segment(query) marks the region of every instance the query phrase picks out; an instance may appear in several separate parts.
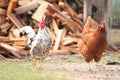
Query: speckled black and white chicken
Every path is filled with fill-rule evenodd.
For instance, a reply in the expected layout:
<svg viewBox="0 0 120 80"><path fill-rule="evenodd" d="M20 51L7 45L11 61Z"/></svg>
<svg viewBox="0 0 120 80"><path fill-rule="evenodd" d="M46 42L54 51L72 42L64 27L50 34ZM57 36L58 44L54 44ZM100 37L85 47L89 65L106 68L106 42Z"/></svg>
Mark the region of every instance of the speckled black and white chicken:
<svg viewBox="0 0 120 80"><path fill-rule="evenodd" d="M46 20L47 16L44 21L44 19L43 17L41 23L40 21L39 29L36 35L34 31L32 28L33 27L27 26L23 27L19 29L20 32L25 31L27 35L28 39L27 37L28 41L27 39L28 43L27 41L28 46L32 49L30 49L30 54L33 59L33 64L36 65L36 59L38 55L39 59L39 62L40 60L39 64L38 68L42 68L42 63L43 61L47 56L49 52L49 49L52 43L52 42L51 38L46 29L46 26L48 26L47 22L46 24L47 18Z"/></svg>

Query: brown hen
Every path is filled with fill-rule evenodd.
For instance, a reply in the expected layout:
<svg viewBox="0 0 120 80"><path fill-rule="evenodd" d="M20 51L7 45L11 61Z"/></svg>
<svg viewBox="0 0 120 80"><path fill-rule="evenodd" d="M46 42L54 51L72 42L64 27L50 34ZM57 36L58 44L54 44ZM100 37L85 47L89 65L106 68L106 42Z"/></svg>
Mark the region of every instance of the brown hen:
<svg viewBox="0 0 120 80"><path fill-rule="evenodd" d="M84 27L82 34L82 38L78 43L79 49L84 58L87 62L89 62L94 59L95 62L99 62L101 58L102 54L106 48L107 46L106 31L104 20L103 22L102 20L99 26L91 17L88 17L87 21Z"/></svg>

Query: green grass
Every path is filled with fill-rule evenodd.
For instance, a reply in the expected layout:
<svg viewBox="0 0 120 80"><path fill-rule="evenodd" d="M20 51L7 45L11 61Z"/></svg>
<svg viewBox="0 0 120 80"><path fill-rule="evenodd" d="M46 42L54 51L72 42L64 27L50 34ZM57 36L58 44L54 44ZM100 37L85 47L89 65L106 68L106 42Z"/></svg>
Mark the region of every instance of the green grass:
<svg viewBox="0 0 120 80"><path fill-rule="evenodd" d="M111 54L107 54L107 55L102 57L100 62L103 63L109 61L109 59L114 60L112 61L120 62L120 53L115 53Z"/></svg>
<svg viewBox="0 0 120 80"><path fill-rule="evenodd" d="M73 77L73 75L79 74L78 73L71 71L62 70L58 71L55 69L48 69L38 70L32 66L32 61L30 61L22 59L23 60L14 61L16 60L4 61L0 61L0 80L70 80L70 77ZM58 63L58 64L65 63L77 63L85 61L81 58L77 58L73 56L68 56L68 58L64 59L60 59L56 60L52 59L50 60L46 60L45 59L44 64L49 63L55 63L53 64Z"/></svg>
<svg viewBox="0 0 120 80"><path fill-rule="evenodd" d="M22 60L14 61L16 60L6 61L0 61L0 80L72 80L69 78L73 77L74 80L74 76L76 76L78 74L82 74L79 72L65 70L49 69L49 68L41 70L39 70L35 69L32 65L32 62L27 60L21 59ZM54 63L54 64L56 63L60 64L63 63L85 63L84 59L79 57L72 56L68 56L68 58L55 60L53 59L49 60L45 60L44 64L51 63L51 64ZM109 61L110 56L106 56L108 55L104 56L101 59L100 63L107 63L108 59ZM112 57L114 57L114 61L120 61L120 54L116 54ZM91 62L91 63L92 64L94 61Z"/></svg>
<svg viewBox="0 0 120 80"><path fill-rule="evenodd" d="M71 75L71 72L63 71L62 71L59 76L58 73L55 72L57 71L44 69L42 70L38 70L33 67L32 68L31 61L27 61L25 62L21 61L17 62L13 61L12 62L0 61L0 80L69 80L68 77L67 76L72 76ZM66 76L64 75L68 75Z"/></svg>

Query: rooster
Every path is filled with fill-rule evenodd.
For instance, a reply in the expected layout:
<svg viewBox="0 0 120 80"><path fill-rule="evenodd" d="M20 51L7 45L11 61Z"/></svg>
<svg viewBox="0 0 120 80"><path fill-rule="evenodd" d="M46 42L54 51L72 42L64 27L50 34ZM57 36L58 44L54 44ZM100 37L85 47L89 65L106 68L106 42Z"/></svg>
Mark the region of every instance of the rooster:
<svg viewBox="0 0 120 80"><path fill-rule="evenodd" d="M40 23L39 29L36 35L34 31L30 26L26 26L19 29L19 31L20 33L24 31L25 31L27 35L27 39L28 43L27 41L28 46L32 49L30 49L30 54L33 59L33 64L36 66L38 66L38 68L42 69L42 63L43 61L47 56L49 52L49 49L52 43L52 42L51 38L46 29L46 24L47 20L46 22L47 15L44 22L44 20L42 17L42 21ZM40 61L39 65L36 65L37 62L36 61L38 55Z"/></svg>
<svg viewBox="0 0 120 80"><path fill-rule="evenodd" d="M79 49L85 60L85 61L89 62L94 59L95 62L99 62L102 56L102 54L107 47L108 43L107 44L106 34L106 30L104 21L101 21L100 25L99 25L96 23L95 22L91 17L88 17L87 21L84 27L82 34L82 38L78 43ZM95 26L99 26L100 27L95 27ZM96 25L93 25L94 24Z"/></svg>

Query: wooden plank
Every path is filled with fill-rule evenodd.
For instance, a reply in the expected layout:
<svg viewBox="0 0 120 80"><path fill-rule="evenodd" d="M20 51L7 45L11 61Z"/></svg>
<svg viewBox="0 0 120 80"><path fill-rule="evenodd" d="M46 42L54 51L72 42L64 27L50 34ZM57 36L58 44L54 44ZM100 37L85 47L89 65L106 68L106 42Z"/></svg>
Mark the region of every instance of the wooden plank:
<svg viewBox="0 0 120 80"><path fill-rule="evenodd" d="M68 30L65 28L63 28L62 38L66 36Z"/></svg>
<svg viewBox="0 0 120 80"><path fill-rule="evenodd" d="M12 53L15 57L20 58L21 58L20 54L19 56L18 53L22 53L20 49L19 51L18 49L13 47L9 45L4 43L0 43L0 46L6 49Z"/></svg>
<svg viewBox="0 0 120 80"><path fill-rule="evenodd" d="M49 7L47 6L51 4L45 1L39 6L39 7L36 11L32 16L32 20L33 19L39 22L41 21L42 17L45 17L45 13L48 12L46 8Z"/></svg>
<svg viewBox="0 0 120 80"><path fill-rule="evenodd" d="M73 52L79 54L80 53L79 48L73 48L69 46L70 47L66 46L60 46L61 50L67 50L71 52Z"/></svg>
<svg viewBox="0 0 120 80"><path fill-rule="evenodd" d="M7 60L7 58L6 58L2 55L0 53L0 60Z"/></svg>
<svg viewBox="0 0 120 80"><path fill-rule="evenodd" d="M0 15L5 15L6 14L6 10L1 8L0 9Z"/></svg>
<svg viewBox="0 0 120 80"><path fill-rule="evenodd" d="M5 16L4 15L0 15L0 25L4 23L5 21Z"/></svg>
<svg viewBox="0 0 120 80"><path fill-rule="evenodd" d="M17 4L18 0L10 0L7 10L7 13L12 12L17 6Z"/></svg>
<svg viewBox="0 0 120 80"><path fill-rule="evenodd" d="M19 46L23 47L24 45L24 48L27 44L26 40L27 41L26 39L28 38L10 38L10 42L13 42L13 46Z"/></svg>
<svg viewBox="0 0 120 80"><path fill-rule="evenodd" d="M6 30L7 32L7 28L8 29L13 25L8 22L3 23L5 24L0 25L0 29L2 30Z"/></svg>
<svg viewBox="0 0 120 80"><path fill-rule="evenodd" d="M15 15L16 14L10 13L7 14L7 15L10 19L17 27L18 28L24 27L23 26L23 25Z"/></svg>
<svg viewBox="0 0 120 80"><path fill-rule="evenodd" d="M0 37L0 42L15 42L19 41L17 42L22 41L26 41L26 38L12 38L1 36Z"/></svg>
<svg viewBox="0 0 120 80"><path fill-rule="evenodd" d="M18 3L19 7L20 6L26 5L26 3L30 3L32 1L30 0L19 0Z"/></svg>
<svg viewBox="0 0 120 80"><path fill-rule="evenodd" d="M10 38L14 38L13 34L13 30L17 27L14 25L13 25L9 32L8 37Z"/></svg>
<svg viewBox="0 0 120 80"><path fill-rule="evenodd" d="M12 24L9 23L9 22L5 22L5 23L3 23L2 25L0 25L0 29L1 31L0 31L1 35L3 34L3 35L6 35L7 34L8 35L8 29L10 29L12 27ZM1 32L2 32L2 33Z"/></svg>
<svg viewBox="0 0 120 80"><path fill-rule="evenodd" d="M76 38L68 37L66 37L62 39L62 45L67 46L65 45L69 45L73 43L77 43L78 39Z"/></svg>
<svg viewBox="0 0 120 80"><path fill-rule="evenodd" d="M0 7L7 7L9 3L8 1L10 0L2 0L0 3ZM5 3L5 1L6 1L6 2Z"/></svg>
<svg viewBox="0 0 120 80"><path fill-rule="evenodd" d="M71 53L67 50L59 50L53 51L55 50L50 50L49 53L49 55L66 55Z"/></svg>
<svg viewBox="0 0 120 80"><path fill-rule="evenodd" d="M10 41L17 41L15 42L20 41L26 41L26 38L10 38Z"/></svg>
<svg viewBox="0 0 120 80"><path fill-rule="evenodd" d="M20 7L14 9L17 14L21 14L34 9L38 7L39 5L38 1L36 0L35 0L31 2L26 4L27 5L24 5Z"/></svg>
<svg viewBox="0 0 120 80"><path fill-rule="evenodd" d="M69 11L69 15L70 14L72 19L76 21L78 23L79 23L80 26L78 26L78 30L79 28L82 33L83 25L83 23L79 20L78 15L71 7L71 5L70 7L66 1L65 2L65 8L67 9L65 9L68 13Z"/></svg>
<svg viewBox="0 0 120 80"><path fill-rule="evenodd" d="M55 40L54 51L59 49L59 46L61 41L63 30L64 29L59 29L58 32L58 34Z"/></svg>
<svg viewBox="0 0 120 80"><path fill-rule="evenodd" d="M64 7L65 5L63 1L64 0L59 0L58 4L60 7Z"/></svg>
<svg viewBox="0 0 120 80"><path fill-rule="evenodd" d="M52 2L53 3L59 1L57 0L47 0L45 1Z"/></svg>
<svg viewBox="0 0 120 80"><path fill-rule="evenodd" d="M55 34L52 32L54 31L52 31L48 28L46 27L47 30L51 37L54 42L55 38Z"/></svg>
<svg viewBox="0 0 120 80"><path fill-rule="evenodd" d="M8 37L0 36L0 42L10 42L10 38Z"/></svg>
<svg viewBox="0 0 120 80"><path fill-rule="evenodd" d="M18 28L15 28L11 31L10 32L14 39L15 38L19 38L20 37L19 30ZM10 36L10 38L11 38L11 37Z"/></svg>
<svg viewBox="0 0 120 80"><path fill-rule="evenodd" d="M55 13L54 16L59 17L57 18L61 19L66 22L66 23L73 32L76 32L75 29L78 25L79 27L79 24L78 24L71 19L62 15L58 13Z"/></svg>
<svg viewBox="0 0 120 80"><path fill-rule="evenodd" d="M58 34L58 26L55 20L56 19L52 19L52 26L56 35Z"/></svg>
<svg viewBox="0 0 120 80"><path fill-rule="evenodd" d="M22 41L14 41L13 45L16 46L27 46L27 42L24 40Z"/></svg>
<svg viewBox="0 0 120 80"><path fill-rule="evenodd" d="M65 22L73 32L77 32L75 31L80 28L80 24L79 24L70 18L71 17L64 14L60 11L54 6L50 5L49 4L47 8L52 14L53 12L54 16L64 21L65 21Z"/></svg>

